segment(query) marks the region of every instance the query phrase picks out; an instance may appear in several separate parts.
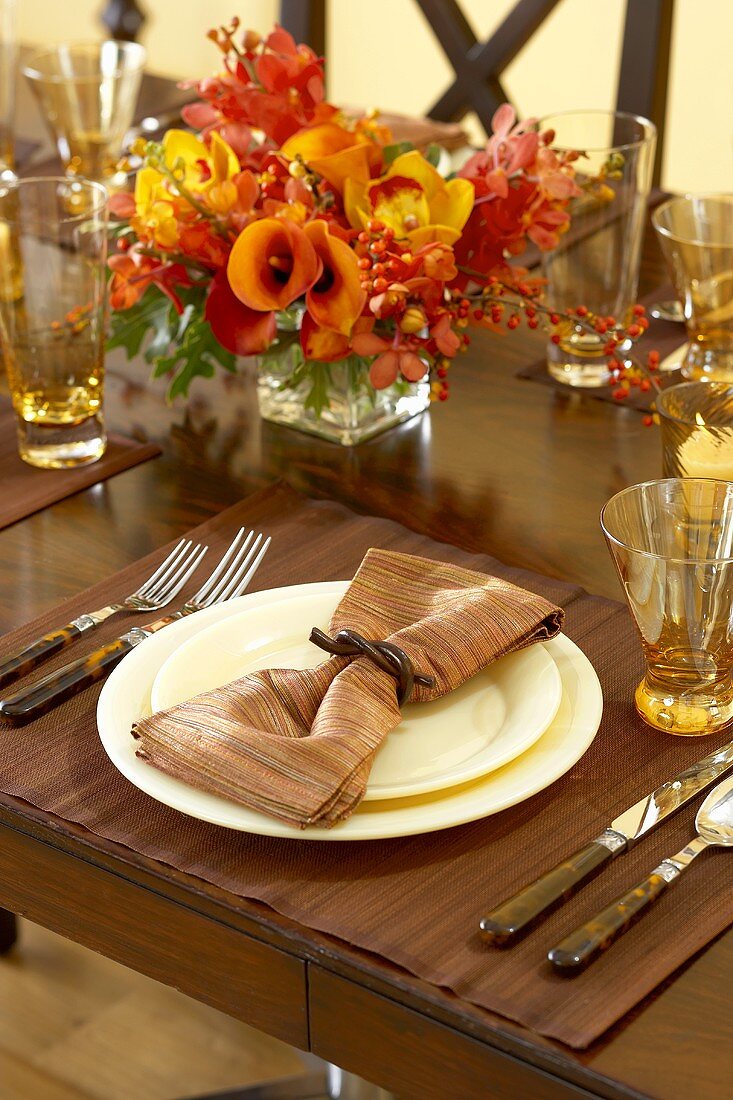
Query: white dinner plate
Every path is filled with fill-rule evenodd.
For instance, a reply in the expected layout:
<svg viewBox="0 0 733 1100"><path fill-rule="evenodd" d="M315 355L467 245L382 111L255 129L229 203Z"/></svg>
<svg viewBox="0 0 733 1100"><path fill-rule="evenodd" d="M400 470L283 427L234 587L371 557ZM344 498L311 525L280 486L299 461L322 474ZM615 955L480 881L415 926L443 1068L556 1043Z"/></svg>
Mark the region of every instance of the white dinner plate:
<svg viewBox="0 0 733 1100"><path fill-rule="evenodd" d="M288 588L246 595L233 602L197 613L170 626L140 644L113 670L100 695L97 716L100 739L111 761L129 781L155 799L190 816L233 829L277 837L326 841L379 839L412 835L448 828L491 815L524 800L553 783L584 754L597 733L602 711L602 691L593 667L576 645L562 635L545 644L559 670L563 689L559 710L546 731L528 751L502 768L472 782L443 792L405 799L363 803L351 817L330 829L311 827L300 830L223 798L206 794L146 764L135 756L135 742L130 733L133 722L150 713L150 693L157 673L168 656L200 630L247 607L263 606L287 598ZM320 588L327 591L333 584L324 583ZM334 606L339 596L334 590Z"/></svg>
<svg viewBox="0 0 733 1100"><path fill-rule="evenodd" d="M562 688L558 667L540 643L496 661L447 696L433 702L405 706L401 724L390 733L376 755L365 796L367 800L408 797L468 782L505 764L527 750L549 726L560 704ZM311 584L294 587L292 598L263 606L246 608L213 624L176 649L160 668L151 690L151 711L163 710L262 668L312 668L326 660L328 655L307 640L314 625L326 631L336 603L350 582L334 583L330 592L313 592Z"/></svg>

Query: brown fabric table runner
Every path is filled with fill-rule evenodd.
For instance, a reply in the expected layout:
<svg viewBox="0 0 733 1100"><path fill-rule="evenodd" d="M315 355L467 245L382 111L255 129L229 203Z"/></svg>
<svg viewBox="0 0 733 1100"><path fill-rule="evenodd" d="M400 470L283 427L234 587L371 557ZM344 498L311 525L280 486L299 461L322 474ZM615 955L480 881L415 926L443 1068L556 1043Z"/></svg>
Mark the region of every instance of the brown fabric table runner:
<svg viewBox="0 0 733 1100"><path fill-rule="evenodd" d="M112 433L109 437L107 450L100 460L89 465L67 470L44 470L32 467L18 457L15 416L7 398L0 398L0 530L29 515L125 470L160 454L160 448L154 443L142 443Z"/></svg>
<svg viewBox="0 0 733 1100"><path fill-rule="evenodd" d="M259 899L290 918L389 959L427 981L450 988L460 996L576 1047L586 1046L733 921L733 859L713 852L661 898L646 918L578 979L556 977L544 959L547 950L565 933L686 843L692 833L695 806L685 809L612 865L515 948L498 950L480 943L477 921L494 904L599 833L620 810L727 738L682 739L650 731L632 712L632 690L643 668L640 649L626 608L565 583L510 568L485 555L467 553L380 518L357 516L336 503L305 500L287 488L275 487L245 500L195 530L218 554L240 523L272 533L273 544L252 588L350 577L372 545L429 557L502 576L566 607L566 632L589 655L602 681L605 703L603 723L593 746L566 776L519 806L470 824L427 835L381 841L329 843L250 836L193 820L161 805L131 786L109 763L97 738L94 718L98 687L81 694L31 726L3 729L0 741L0 782L4 791L60 817L87 827L92 844L96 834L245 897ZM151 571L150 556L2 640L0 652L128 590ZM93 645L118 633L122 624L113 621L96 631Z"/></svg>
<svg viewBox="0 0 733 1100"><path fill-rule="evenodd" d="M516 371L516 377L541 383L565 394L580 394L644 412L650 412L654 401L654 390L644 393L636 388L620 403L613 395L615 386L605 386L590 388L574 387L555 380L548 372L545 357ZM654 348L660 352L660 362L687 341L685 324L651 319L649 331L638 341L637 354L643 361L648 351ZM648 307L653 303L676 298L676 293L670 283L643 298L642 302ZM662 389L684 381L679 369L656 374Z"/></svg>

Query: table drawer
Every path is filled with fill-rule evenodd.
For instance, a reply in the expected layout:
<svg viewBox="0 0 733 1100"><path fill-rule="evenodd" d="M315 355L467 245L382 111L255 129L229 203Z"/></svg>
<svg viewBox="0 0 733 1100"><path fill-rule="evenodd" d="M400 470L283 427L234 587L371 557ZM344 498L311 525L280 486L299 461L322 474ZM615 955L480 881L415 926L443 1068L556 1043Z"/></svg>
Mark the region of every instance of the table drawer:
<svg viewBox="0 0 733 1100"><path fill-rule="evenodd" d="M0 827L0 905L56 932L305 1050L308 1040L305 964L300 960L115 873L85 861L14 830ZM17 950L22 951L22 935Z"/></svg>
<svg viewBox="0 0 733 1100"><path fill-rule="evenodd" d="M402 1100L530 1100L579 1100L595 1095L574 1085L563 1082L536 1068L354 983L312 966L309 971L309 993L312 1052L395 1093Z"/></svg>

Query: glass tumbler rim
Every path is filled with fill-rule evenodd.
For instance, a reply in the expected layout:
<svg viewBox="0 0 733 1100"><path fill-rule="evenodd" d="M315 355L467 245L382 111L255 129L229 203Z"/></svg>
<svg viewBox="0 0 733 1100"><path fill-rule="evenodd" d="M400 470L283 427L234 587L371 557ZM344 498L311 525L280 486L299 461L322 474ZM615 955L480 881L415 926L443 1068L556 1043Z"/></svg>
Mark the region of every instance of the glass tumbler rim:
<svg viewBox="0 0 733 1100"><path fill-rule="evenodd" d="M642 549L615 535L608 528L606 517L609 507L626 495L638 492L652 486L661 486L667 484L702 483L728 487L733 495L733 482L710 478L660 478L628 486L612 496L603 506L600 513L600 524L604 535L609 543L631 553L650 560L662 560L679 565L716 565L733 564L733 554L726 556L694 557L689 558L677 557Z"/></svg>
<svg viewBox="0 0 733 1100"><path fill-rule="evenodd" d="M29 185L46 184L54 184L74 189L83 190L96 195L96 201L93 207L77 213L70 213L59 220L65 223L88 220L91 215L98 215L106 212L109 195L107 188L99 182L80 176L71 179L66 176L24 176L0 180L0 198L12 191L18 192ZM16 225L19 219L0 216L0 222L11 225Z"/></svg>
<svg viewBox="0 0 733 1100"><path fill-rule="evenodd" d="M684 244L713 249L733 249L733 239L727 241L709 240L704 240L694 237L681 236L660 222L661 215L675 205L688 203L692 200L713 200L733 206L733 192L703 192L701 193L689 193L673 196L657 206L652 212L651 217L652 224L656 232L662 237L680 244Z"/></svg>
<svg viewBox="0 0 733 1100"><path fill-rule="evenodd" d="M628 120L638 123L643 131L643 135L639 139L615 144L604 143L592 146L584 145L584 151L597 153L609 150L623 150L640 148L657 137L657 127L651 120L639 114L611 109L597 108L577 108L563 111L549 112L538 119L537 128L542 131L552 119L565 119L573 117L588 116ZM552 143L552 148L562 151L574 149L572 145L558 143L555 139Z"/></svg>
<svg viewBox="0 0 733 1100"><path fill-rule="evenodd" d="M692 419L676 415L666 408L667 396L678 394L683 388L689 392L693 387L700 393L714 393L719 396L733 396L733 385L726 382L717 382L713 380L691 380L678 383L663 390L655 397L654 410L666 420L686 426L715 428L733 426L733 418L730 423L720 424L713 420L707 420L700 425ZM717 480L715 479L699 479L703 480Z"/></svg>
<svg viewBox="0 0 733 1100"><path fill-rule="evenodd" d="M86 51L100 53L103 46L110 44L116 46L122 55L128 54L137 55L137 61L128 66L119 65L111 72L105 75L114 78L118 77L124 72L136 71L142 69L147 59L147 52L143 44L108 38L97 40L64 41L38 50L21 66L21 70L26 78L56 84L95 82L99 80L99 74L69 75L45 73L37 67L39 61L44 58L58 56L60 50L66 50L71 54L75 51Z"/></svg>

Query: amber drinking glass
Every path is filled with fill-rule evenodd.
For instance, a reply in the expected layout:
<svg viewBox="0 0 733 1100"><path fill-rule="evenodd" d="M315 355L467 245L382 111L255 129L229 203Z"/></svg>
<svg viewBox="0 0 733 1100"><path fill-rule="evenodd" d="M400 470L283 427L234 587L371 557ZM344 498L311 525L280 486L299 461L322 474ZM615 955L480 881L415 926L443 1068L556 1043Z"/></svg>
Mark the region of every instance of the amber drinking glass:
<svg viewBox="0 0 733 1100"><path fill-rule="evenodd" d="M107 41L99 43L63 44L36 54L22 69L34 93L57 146L60 158L68 175L88 178L111 186L124 185L125 175L116 171L124 138L132 122L146 55L144 48L136 43Z"/></svg>
<svg viewBox="0 0 733 1100"><path fill-rule="evenodd" d="M24 461L39 467L69 467L96 461L107 445L102 412L107 236L107 193L101 185L86 181L50 177L0 183L0 342L17 419L19 452Z"/></svg>
<svg viewBox="0 0 733 1100"><path fill-rule="evenodd" d="M563 113L543 118L537 126L554 131L553 148L579 151L582 155L573 163L583 194L569 201L571 223L556 249L542 254L543 275L547 280L546 305L561 312L582 305L597 314L624 322L637 294L641 249L656 146L656 129L650 121L633 115L599 110ZM548 371L555 379L574 386L595 387L608 383L610 376L604 351L606 339L593 332L578 331L571 323L560 330L560 344L547 343Z"/></svg>
<svg viewBox="0 0 733 1100"><path fill-rule="evenodd" d="M16 27L16 0L0 0L0 177L13 172L14 166L14 120L17 50Z"/></svg>
<svg viewBox="0 0 733 1100"><path fill-rule="evenodd" d="M635 693L636 710L649 725L669 733L690 736L711 734L733 718L733 483L708 479L677 479L673 478L631 486L610 499L601 513L601 525L631 611L640 634L646 659L646 673Z"/></svg>
<svg viewBox="0 0 733 1100"><path fill-rule="evenodd" d="M689 342L688 351L682 363L682 373L688 380L709 379L733 383L733 195L689 195L671 199L657 208L652 215L652 221L683 308Z"/></svg>
<svg viewBox="0 0 733 1100"><path fill-rule="evenodd" d="M663 457L663 473L665 477L701 477L733 481L733 387L723 382L685 382L669 388L658 395L655 404L660 423Z"/></svg>

